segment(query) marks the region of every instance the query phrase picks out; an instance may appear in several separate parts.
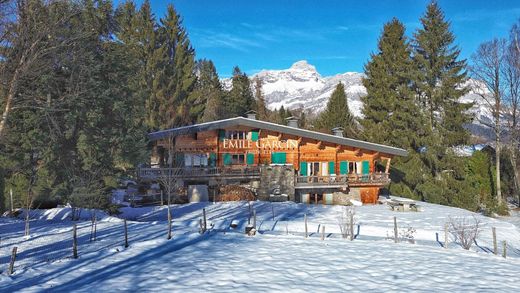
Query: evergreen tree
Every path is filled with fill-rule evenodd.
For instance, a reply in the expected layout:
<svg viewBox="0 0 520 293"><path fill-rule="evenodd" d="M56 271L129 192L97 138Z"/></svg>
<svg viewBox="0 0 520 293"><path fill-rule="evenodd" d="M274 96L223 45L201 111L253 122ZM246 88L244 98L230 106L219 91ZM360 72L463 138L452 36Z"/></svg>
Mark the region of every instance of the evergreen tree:
<svg viewBox="0 0 520 293"><path fill-rule="evenodd" d="M255 85L255 94L256 106L256 110L258 117L256 117L260 120L268 121L269 117L269 111L266 106L265 98L262 91L262 81L258 78L257 77L254 81Z"/></svg>
<svg viewBox="0 0 520 293"><path fill-rule="evenodd" d="M242 73L238 66L235 66L233 70L232 84L232 88L226 98L225 108L227 117L243 116L247 111L251 110L255 110L256 107L254 97L251 88L250 81L248 77L245 73Z"/></svg>
<svg viewBox="0 0 520 293"><path fill-rule="evenodd" d="M423 106L427 112L428 122L432 135L428 143L431 148L436 148L439 155L446 152L446 147L467 143L470 133L464 128L465 124L471 122L472 118L467 112L471 105L458 102L459 98L469 91L463 86L466 79L466 60L459 60L460 50L454 45L455 37L451 31L442 11L436 2L432 1L428 6L425 15L420 19L423 27L414 34L414 60L418 69L415 83L417 92Z"/></svg>
<svg viewBox="0 0 520 293"><path fill-rule="evenodd" d="M163 129L194 123L202 114L204 102L200 100L198 96L192 94L196 84L195 65L195 53L190 43L187 32L183 26L180 17L177 13L172 4L169 4L165 18L161 19L161 25L159 32L162 44L166 52L166 59L165 70L162 82L164 86L160 87L162 92L159 103L159 115L161 115L159 127Z"/></svg>
<svg viewBox="0 0 520 293"><path fill-rule="evenodd" d="M197 64L198 77L195 94L200 103L204 103L203 114L200 120L202 122L206 122L218 120L223 117L223 93L216 69L212 61L203 59L199 61Z"/></svg>
<svg viewBox="0 0 520 293"><path fill-rule="evenodd" d="M367 90L367 95L361 98L363 102L362 112L364 117L361 121L364 131L365 138L370 141L388 144L416 151L421 146L420 137L424 132L422 128L423 122L420 111L417 106L414 93L411 89L412 77L415 70L411 58L411 50L405 35L405 29L402 23L395 18L384 26L378 45L378 52L371 55L371 59L365 66L366 78L363 79L363 83Z"/></svg>
<svg viewBox="0 0 520 293"><path fill-rule="evenodd" d="M316 122L315 127L321 131L326 132L330 132L332 128L341 127L344 129L344 133L346 137L356 137L357 133L356 127L353 116L349 109L344 86L340 81L336 87L329 100L327 103L326 109L321 113Z"/></svg>

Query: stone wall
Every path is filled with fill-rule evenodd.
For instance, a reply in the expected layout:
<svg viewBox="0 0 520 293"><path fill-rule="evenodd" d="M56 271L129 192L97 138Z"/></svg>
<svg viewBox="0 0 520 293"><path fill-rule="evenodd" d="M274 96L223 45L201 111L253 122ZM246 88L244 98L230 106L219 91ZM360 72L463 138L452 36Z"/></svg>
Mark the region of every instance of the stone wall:
<svg viewBox="0 0 520 293"><path fill-rule="evenodd" d="M279 188L281 193L288 195L288 200L293 201L295 200L295 175L294 177L295 172L293 166L283 165L274 165L270 166L260 166L260 183L257 190L257 195L259 200L264 200L268 201L275 188Z"/></svg>

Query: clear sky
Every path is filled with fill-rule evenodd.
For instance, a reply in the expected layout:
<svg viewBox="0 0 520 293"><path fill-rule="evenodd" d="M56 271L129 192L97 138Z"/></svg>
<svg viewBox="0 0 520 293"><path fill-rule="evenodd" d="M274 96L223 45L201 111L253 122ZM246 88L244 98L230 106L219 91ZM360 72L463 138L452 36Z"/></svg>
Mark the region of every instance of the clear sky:
<svg viewBox="0 0 520 293"><path fill-rule="evenodd" d="M237 65L248 74L253 74L263 69L282 69L287 68L296 61L304 59L315 66L320 73L325 76L350 71L361 72L370 55L376 48L378 38L384 23L397 16L406 26L408 36L412 34L420 24L419 20L430 0L340 1L268 0L177 0L172 2L183 18L183 24L187 29L198 58L205 58L213 60L221 77L230 77L233 66ZM439 3L452 25L451 27L456 36L456 42L462 50L462 57L469 58L480 43L495 37L506 37L513 23L520 18L520 0L462 0L456 1L440 0ZM163 17L168 1L152 0L152 8L157 18Z"/></svg>

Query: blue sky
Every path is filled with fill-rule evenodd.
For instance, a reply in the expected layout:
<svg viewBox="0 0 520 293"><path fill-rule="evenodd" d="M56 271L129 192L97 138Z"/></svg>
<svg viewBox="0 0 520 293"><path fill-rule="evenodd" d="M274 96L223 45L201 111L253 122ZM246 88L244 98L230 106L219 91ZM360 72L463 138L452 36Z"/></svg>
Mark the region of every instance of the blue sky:
<svg viewBox="0 0 520 293"><path fill-rule="evenodd" d="M393 17L399 18L406 26L409 37L420 24L419 19L430 0L380 1L343 1L249 0L180 0L172 2L183 18L183 24L187 29L198 58L205 58L213 60L221 77L230 77L233 66L237 65L248 74L253 74L263 69L282 69L287 68L296 61L304 59L315 66L320 73L325 76L348 71L356 71L361 72L371 53L376 49L377 41L383 25ZM440 0L439 3L452 25L451 27L457 38L456 42L462 50L462 57L469 58L480 43L495 37L506 37L512 24L520 18L520 1L480 0L454 1ZM152 1L152 8L157 18L162 17L166 8L167 1Z"/></svg>

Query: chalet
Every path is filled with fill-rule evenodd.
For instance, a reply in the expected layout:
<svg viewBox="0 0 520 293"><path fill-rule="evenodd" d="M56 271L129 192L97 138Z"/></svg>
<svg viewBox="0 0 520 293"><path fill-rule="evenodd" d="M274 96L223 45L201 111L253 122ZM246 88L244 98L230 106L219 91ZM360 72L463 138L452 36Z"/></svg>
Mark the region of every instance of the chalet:
<svg viewBox="0 0 520 293"><path fill-rule="evenodd" d="M256 192L258 199L269 200L274 193L287 195L288 200L300 202L320 202L333 204L345 202L342 197L355 195L365 203L376 203L380 189L390 183L389 172L391 159L395 156L406 156L407 152L402 149L343 137L343 131L340 127L333 129L333 135L316 132L298 128L297 118L292 117L288 118L288 126L257 120L254 112L249 112L247 118L239 117L158 131L149 134L149 138L154 144L150 167L138 169L139 180L157 180L165 176L173 177L185 187L194 186L204 186L211 195L220 186L232 184L246 185Z"/></svg>

